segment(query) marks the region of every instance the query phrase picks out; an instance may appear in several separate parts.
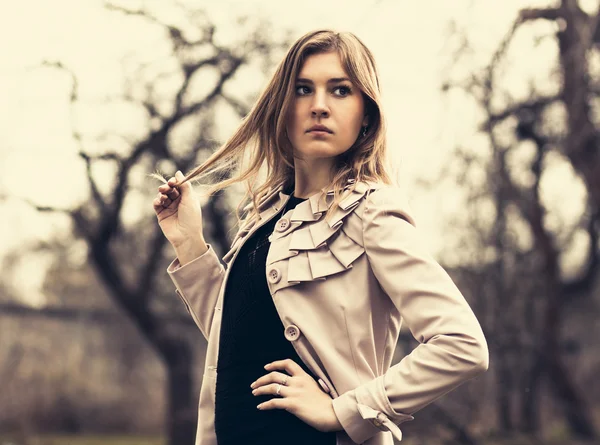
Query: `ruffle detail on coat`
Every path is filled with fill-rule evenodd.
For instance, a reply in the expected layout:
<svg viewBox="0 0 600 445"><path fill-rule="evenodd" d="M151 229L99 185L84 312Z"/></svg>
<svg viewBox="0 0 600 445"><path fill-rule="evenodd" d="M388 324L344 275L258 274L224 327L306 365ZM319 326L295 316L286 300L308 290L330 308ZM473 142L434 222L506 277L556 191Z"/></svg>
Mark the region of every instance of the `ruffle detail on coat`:
<svg viewBox="0 0 600 445"><path fill-rule="evenodd" d="M293 209L282 216L270 238L271 243L266 264L267 280L272 293L284 288L296 285L302 282L324 280L331 276L352 268L352 263L364 253L363 241L355 234L349 236L350 231L344 230L346 220L353 220L350 226L356 227L361 218L353 213L369 190L377 188L378 184L359 182L353 190L347 190L351 184L347 185L340 203L336 206L330 221L325 221L325 213L331 207L333 200L333 191L326 193L323 200L323 194L319 193L300 203ZM281 219L287 221L280 226ZM284 231L280 229L287 226Z"/></svg>

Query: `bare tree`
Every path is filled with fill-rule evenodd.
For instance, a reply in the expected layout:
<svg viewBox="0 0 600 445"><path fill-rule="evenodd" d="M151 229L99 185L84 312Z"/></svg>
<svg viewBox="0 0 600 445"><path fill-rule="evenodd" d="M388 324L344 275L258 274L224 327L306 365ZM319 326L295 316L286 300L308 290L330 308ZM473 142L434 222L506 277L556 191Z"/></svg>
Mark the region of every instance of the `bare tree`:
<svg viewBox="0 0 600 445"><path fill-rule="evenodd" d="M574 436L585 439L597 438L590 406L592 400L574 380L572 370L565 362L565 342L562 334L568 307L577 301L593 298L598 289L600 217L600 157L598 121L593 112L594 103L598 98L598 73L593 71L590 59L598 56L598 10L592 14L583 11L576 0L562 0L556 7L522 10L485 67L468 78L451 79L444 89L460 88L477 101L485 117L480 131L487 136L488 151L484 155L466 147L459 147L454 154L456 170L445 169L443 176L454 175L468 193L466 244L481 257L472 258L464 276L472 277L472 291L478 293L481 306L485 308L485 329L490 339L496 378L497 419L500 430L508 434L517 431L533 434L540 433L542 384L544 378ZM556 42L559 66L553 67L558 75L556 94L545 94L531 84L529 97L516 99L503 83L502 74L505 61L516 35L538 20L555 22L555 33L548 36ZM550 211L542 196L542 183L553 158L570 164L587 189L586 210L575 223L552 227L547 222ZM586 255L575 278L567 278L560 261L573 247L575 234L585 234L587 241ZM461 54L470 47L464 39L455 63L460 63ZM518 171L511 158L527 159Z"/></svg>
<svg viewBox="0 0 600 445"><path fill-rule="evenodd" d="M273 42L267 25L262 23L252 30L243 29L243 19L238 22L241 32L245 33L245 39L235 47L226 47L219 44L215 37L216 30L202 10L187 10L185 15L195 22L185 30L165 21L148 9L132 10L113 4L106 4L109 10L148 21L163 29L173 49L169 59L141 65L131 78L126 79L125 96L119 99L144 110L150 131L138 141L122 137L120 150L109 147L115 143L116 134L103 135L93 141L73 124L73 136L86 169L90 198L74 208L63 209L32 203L41 212L63 212L71 217L75 236L86 241L89 250L89 260L115 303L128 317L164 364L167 371L168 417L167 421L169 444L193 443L197 412L197 399L193 392L192 357L195 347L163 323L165 311L173 307L174 295L157 292L159 278L165 275L164 268L170 259L165 251L165 239L151 211L151 200L158 184L144 183L136 186L135 179L141 176L139 172L150 173L159 163L169 169L186 171L206 157L215 147L215 108L226 106L242 117L248 112L250 99L227 93L227 86L243 66L260 62L264 70L270 68L275 54L287 46L287 41ZM208 223L207 236L219 251L228 247L229 210L223 193L211 197L205 209L204 218ZM126 224L123 217L127 201L135 195L145 197L147 217L137 224ZM60 61L46 61L44 65L66 71L72 78L70 100L74 108L81 102L77 75ZM197 97L192 84L208 69L217 79L202 97ZM111 190L104 192L96 167L109 164L115 169ZM166 77L178 87L168 98L155 87ZM174 146L172 135L183 132L187 134L186 143ZM191 123L195 131L183 130ZM89 149L87 145L94 145L100 149ZM157 65L168 67L157 71Z"/></svg>

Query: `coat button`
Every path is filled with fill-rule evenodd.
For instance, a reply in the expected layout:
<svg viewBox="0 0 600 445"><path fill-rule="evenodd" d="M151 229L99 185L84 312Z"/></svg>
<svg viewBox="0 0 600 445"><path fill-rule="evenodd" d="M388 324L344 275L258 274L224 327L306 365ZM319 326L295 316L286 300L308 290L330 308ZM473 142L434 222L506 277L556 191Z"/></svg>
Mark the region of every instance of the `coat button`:
<svg viewBox="0 0 600 445"><path fill-rule="evenodd" d="M321 379L319 379L318 382L321 387L325 393L330 393L330 389L326 383Z"/></svg>
<svg viewBox="0 0 600 445"><path fill-rule="evenodd" d="M298 327L294 325L290 325L285 329L284 334L285 338L289 341L295 341L299 338L300 334L300 331Z"/></svg>
<svg viewBox="0 0 600 445"><path fill-rule="evenodd" d="M282 232L286 230L289 226L290 223L288 219L284 218L282 218L277 222L276 226L276 230L279 232Z"/></svg>
<svg viewBox="0 0 600 445"><path fill-rule="evenodd" d="M276 267L274 267L269 270L267 277L269 282L273 284L274 284L280 281L281 275L280 270Z"/></svg>
<svg viewBox="0 0 600 445"><path fill-rule="evenodd" d="M387 416L383 413L379 412L376 417L377 418L373 419L373 423L376 427L380 428L383 424L387 418Z"/></svg>

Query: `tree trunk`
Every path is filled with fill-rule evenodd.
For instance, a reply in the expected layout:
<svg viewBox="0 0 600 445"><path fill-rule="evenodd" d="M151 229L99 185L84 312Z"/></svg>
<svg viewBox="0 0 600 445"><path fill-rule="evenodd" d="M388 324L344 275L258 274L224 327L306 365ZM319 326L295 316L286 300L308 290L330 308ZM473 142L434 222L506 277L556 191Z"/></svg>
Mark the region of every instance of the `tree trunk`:
<svg viewBox="0 0 600 445"><path fill-rule="evenodd" d="M187 341L179 339L170 339L165 342L169 349L163 352L164 360L167 370L167 398L166 425L169 445L193 445L195 441L197 418L197 405L193 390L192 360L193 356Z"/></svg>
<svg viewBox="0 0 600 445"><path fill-rule="evenodd" d="M501 434L510 434L513 430L513 425L511 412L510 397L512 386L507 383L512 379L506 362L501 359L496 362L496 367L497 377L496 381L497 385L497 404L498 424ZM505 351L503 355L507 355Z"/></svg>
<svg viewBox="0 0 600 445"><path fill-rule="evenodd" d="M544 267L542 272L546 279L547 284L546 289L547 301L543 317L542 342L542 356L546 371L551 383L551 387L564 409L566 419L573 434L582 439L591 439L596 437L592 421L584 399L579 393L562 361L560 343L562 323L562 309L561 304L563 297L561 293L562 287L559 280L560 270L558 263L558 254L553 244L552 240L543 227L541 206L537 206L534 210L535 218L533 222L534 234L536 241L544 254Z"/></svg>
<svg viewBox="0 0 600 445"><path fill-rule="evenodd" d="M184 339L175 336L166 331L166 327L149 309L148 300L131 293L124 284L117 267L109 260L108 251L105 244L97 243L92 245L91 253L98 272L112 293L115 301L123 310L164 363L167 371L167 396L168 404L166 412L166 425L169 445L185 445L194 443L196 410L195 405L192 401L192 354L189 346Z"/></svg>
<svg viewBox="0 0 600 445"><path fill-rule="evenodd" d="M600 209L600 158L598 133L592 117L593 113L589 100L592 95L588 70L588 52L591 48L593 34L591 26L595 26L595 21L580 8L577 0L562 0L559 10L562 18L566 25L563 31L558 33L559 52L563 78L563 90L562 94L567 113L568 131L564 151L574 168L581 176L586 185L594 210Z"/></svg>
<svg viewBox="0 0 600 445"><path fill-rule="evenodd" d="M595 439L597 437L592 420L590 415L590 411L584 399L573 383L564 364L560 355L560 350L553 349L546 352L547 356L546 368L549 376L552 382L551 388L558 399L563 410L571 431L576 437L587 440Z"/></svg>
<svg viewBox="0 0 600 445"><path fill-rule="evenodd" d="M536 353L532 363L523 379L523 383L521 389L521 395L520 399L521 405L520 409L522 421L520 427L521 431L527 434L536 435L540 429L540 419L539 400L541 384L541 380L543 376L543 361L538 353Z"/></svg>

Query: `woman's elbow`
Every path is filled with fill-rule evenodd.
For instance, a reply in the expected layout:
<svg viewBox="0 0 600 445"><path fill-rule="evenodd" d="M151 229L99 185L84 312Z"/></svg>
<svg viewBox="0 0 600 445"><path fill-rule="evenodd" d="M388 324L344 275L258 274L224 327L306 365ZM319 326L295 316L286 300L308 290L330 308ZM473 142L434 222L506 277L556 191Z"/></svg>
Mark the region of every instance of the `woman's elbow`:
<svg viewBox="0 0 600 445"><path fill-rule="evenodd" d="M466 380L470 379L486 371L489 365L489 353L487 343L482 333L468 333L464 332L459 335L451 336L452 340L454 353L455 357L459 358L460 366L460 372Z"/></svg>
<svg viewBox="0 0 600 445"><path fill-rule="evenodd" d="M473 342L470 349L471 350L471 354L472 372L474 376L482 373L488 370L489 366L489 351L488 347L487 342L484 336L482 335Z"/></svg>

